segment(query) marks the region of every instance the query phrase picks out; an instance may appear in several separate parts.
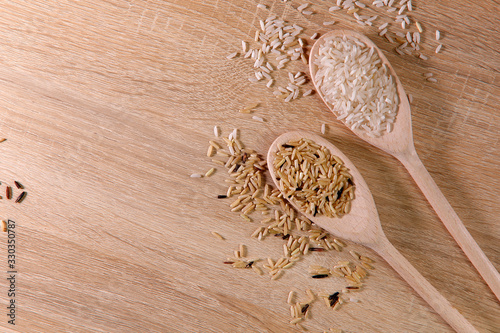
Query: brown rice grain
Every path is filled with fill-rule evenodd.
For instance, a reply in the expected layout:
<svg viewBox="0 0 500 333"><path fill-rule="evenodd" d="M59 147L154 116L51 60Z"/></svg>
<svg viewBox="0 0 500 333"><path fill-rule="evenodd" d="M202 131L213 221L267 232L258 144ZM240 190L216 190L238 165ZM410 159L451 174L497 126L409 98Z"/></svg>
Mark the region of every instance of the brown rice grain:
<svg viewBox="0 0 500 333"><path fill-rule="evenodd" d="M292 302L295 295L295 291L291 290L293 291L290 291L287 299L287 303L289 304L293 304L293 302Z"/></svg>
<svg viewBox="0 0 500 333"><path fill-rule="evenodd" d="M212 168L205 173L205 177L208 177L212 175L216 170L215 168Z"/></svg>
<svg viewBox="0 0 500 333"><path fill-rule="evenodd" d="M224 162L219 160L213 159L212 158L212 162L222 166L226 165L225 164Z"/></svg>
<svg viewBox="0 0 500 333"><path fill-rule="evenodd" d="M252 268L257 274L262 275L263 275L263 272L261 268L255 265L250 266L252 267Z"/></svg>
<svg viewBox="0 0 500 333"><path fill-rule="evenodd" d="M372 270L375 268L368 263L366 262L361 262L361 264L364 268Z"/></svg>
<svg viewBox="0 0 500 333"><path fill-rule="evenodd" d="M212 146L216 149L222 149L222 147L216 142L212 140L211 141L210 139L209 144Z"/></svg>
<svg viewBox="0 0 500 333"><path fill-rule="evenodd" d="M241 257L246 257L247 254L246 247L244 244L239 244L239 252Z"/></svg>
<svg viewBox="0 0 500 333"><path fill-rule="evenodd" d="M356 252L352 250L350 250L349 253L350 253L353 258L354 256L354 258L359 260L360 259L360 255Z"/></svg>
<svg viewBox="0 0 500 333"><path fill-rule="evenodd" d="M217 232L216 231L212 231L211 234L215 236L217 238L221 240L225 240L225 238Z"/></svg>
<svg viewBox="0 0 500 333"><path fill-rule="evenodd" d="M284 271L280 270L278 271L272 275L271 280L276 280L280 278L282 276L283 272Z"/></svg>
<svg viewBox="0 0 500 333"><path fill-rule="evenodd" d="M374 261L374 260L368 257L364 256L361 255L359 258L361 261L368 263L373 263Z"/></svg>

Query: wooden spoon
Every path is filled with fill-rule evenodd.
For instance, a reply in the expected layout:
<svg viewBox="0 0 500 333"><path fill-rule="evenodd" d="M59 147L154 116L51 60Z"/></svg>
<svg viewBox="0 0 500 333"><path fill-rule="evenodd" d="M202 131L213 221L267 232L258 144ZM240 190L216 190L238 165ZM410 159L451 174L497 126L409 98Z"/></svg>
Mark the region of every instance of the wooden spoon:
<svg viewBox="0 0 500 333"><path fill-rule="evenodd" d="M327 103L322 92L315 79L317 69L316 60L320 49L326 38L347 36L356 38L377 51L380 58L390 71L396 83L399 97L399 107L396 120L392 131L379 137L370 137L361 129L351 130L358 136L367 142L381 149L397 158L406 168L442 221L445 226L496 296L500 301L500 275L467 230L422 163L418 156L413 143L410 108L407 96L397 75L389 62L382 52L368 37L354 31L346 30L334 30L319 38L311 49L309 65L312 79L317 91L330 110L335 113L331 105Z"/></svg>
<svg viewBox="0 0 500 333"><path fill-rule="evenodd" d="M328 141L318 136L305 132L298 131L283 134L274 141L268 152L267 161L272 179L278 188L282 190L277 180L273 165L276 152L281 145L295 139L307 138L329 149L330 153L341 158L353 177L355 188L355 198L352 202L350 212L340 218L331 218L324 216L313 216L309 214L303 214L319 226L338 237L362 244L374 250L388 262L414 289L448 324L458 332L478 332L416 269L407 261L389 241L383 232L373 198L369 189L361 175L353 164L341 151ZM292 199L288 201L300 212L302 212Z"/></svg>

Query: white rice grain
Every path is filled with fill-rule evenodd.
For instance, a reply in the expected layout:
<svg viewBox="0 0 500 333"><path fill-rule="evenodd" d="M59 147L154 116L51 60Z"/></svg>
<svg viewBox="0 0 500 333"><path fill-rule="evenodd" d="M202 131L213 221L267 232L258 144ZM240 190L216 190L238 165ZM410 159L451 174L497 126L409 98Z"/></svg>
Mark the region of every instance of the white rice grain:
<svg viewBox="0 0 500 333"><path fill-rule="evenodd" d="M264 119L260 117L254 115L253 117L252 115L252 119L256 120L260 122L264 122Z"/></svg>
<svg viewBox="0 0 500 333"><path fill-rule="evenodd" d="M305 3L301 5L297 8L298 11L301 12L310 5L308 4L310 3Z"/></svg>
<svg viewBox="0 0 500 333"><path fill-rule="evenodd" d="M203 176L203 175L198 173L194 173L189 176L192 178L202 178Z"/></svg>
<svg viewBox="0 0 500 333"><path fill-rule="evenodd" d="M438 41L440 38L440 32L441 31L437 30L436 29L435 36L436 41Z"/></svg>
<svg viewBox="0 0 500 333"><path fill-rule="evenodd" d="M435 52L435 53L439 53L443 45L441 44L439 44L436 49Z"/></svg>
<svg viewBox="0 0 500 333"><path fill-rule="evenodd" d="M414 32L413 35L413 42L417 44L421 43L420 42L420 33L418 32Z"/></svg>
<svg viewBox="0 0 500 333"><path fill-rule="evenodd" d="M263 20L259 20L259 23L262 31L264 32L266 31L265 24Z"/></svg>
<svg viewBox="0 0 500 333"><path fill-rule="evenodd" d="M303 93L303 97L311 95L313 91L314 90L311 89L307 90L307 91Z"/></svg>
<svg viewBox="0 0 500 333"><path fill-rule="evenodd" d="M214 136L218 138L219 136L220 138L221 131L220 133L220 129L217 125L215 126L214 127Z"/></svg>
<svg viewBox="0 0 500 333"><path fill-rule="evenodd" d="M387 22L382 25L378 27L380 28L377 29L381 30L385 29L388 25L390 23Z"/></svg>
<svg viewBox="0 0 500 333"><path fill-rule="evenodd" d="M238 54L238 52L234 52L225 57L228 59L232 59L235 58Z"/></svg>

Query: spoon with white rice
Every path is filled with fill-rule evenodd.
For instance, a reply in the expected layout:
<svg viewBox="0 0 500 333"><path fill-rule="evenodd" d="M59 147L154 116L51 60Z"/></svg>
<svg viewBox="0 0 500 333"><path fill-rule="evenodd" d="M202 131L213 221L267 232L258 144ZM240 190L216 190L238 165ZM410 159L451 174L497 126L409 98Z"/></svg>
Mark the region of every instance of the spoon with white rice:
<svg viewBox="0 0 500 333"><path fill-rule="evenodd" d="M333 235L341 238L362 244L374 250L390 264L411 287L453 328L458 332L471 333L477 331L399 252L390 242L385 235L382 229L376 207L370 190L359 172L353 164L341 151L328 141L311 133L297 131L285 133L277 138L269 149L267 159L268 166L272 179L285 198L300 212L316 224ZM337 197L335 189L333 198L316 206L318 198L332 198L330 194L322 190L329 187L329 181L336 185L339 178L349 177L350 181L342 182L342 187L354 187L349 190L350 194L348 199ZM328 217L331 213L325 214L318 213L321 207L333 203L340 208L341 213L337 215L342 217ZM319 208L313 208L313 213L308 209L311 205ZM303 195L313 199L302 200ZM299 140L307 138L311 141L305 142ZM293 184L293 189L283 184ZM347 202L349 208L343 209ZM325 158L325 152L331 154ZM313 176L318 173L317 179Z"/></svg>
<svg viewBox="0 0 500 333"><path fill-rule="evenodd" d="M410 108L407 96L399 79L394 70L380 49L366 36L350 30L334 30L320 37L311 49L309 65L312 79L318 93L333 113L360 138L394 156L404 165L417 184L448 230L496 296L500 301L500 275L473 238L429 174L416 153L413 141Z"/></svg>

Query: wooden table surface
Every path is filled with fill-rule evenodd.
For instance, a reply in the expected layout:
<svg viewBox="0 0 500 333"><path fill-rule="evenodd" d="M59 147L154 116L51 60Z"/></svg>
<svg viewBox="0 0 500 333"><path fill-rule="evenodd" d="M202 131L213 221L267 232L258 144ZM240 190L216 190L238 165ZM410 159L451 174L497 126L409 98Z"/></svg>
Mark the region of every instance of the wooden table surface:
<svg viewBox="0 0 500 333"><path fill-rule="evenodd" d="M347 302L338 310L327 309L322 302L311 306L311 317L302 324L311 333L339 327L346 332L451 332L451 328L378 256L364 247L349 243L344 251L316 252L305 257L279 279L222 264L241 243L247 245L249 257L278 259L282 252L282 240L273 237L260 241L250 238L261 218L253 212L254 222L246 222L229 209L230 199L220 200L215 197L227 191L227 171L205 155L216 124L225 137L236 127L245 146L264 155L275 137L284 132L299 129L320 133L321 124L327 124L326 138L338 146L355 163L372 190L384 230L392 243L481 333L500 331L500 304L447 231L403 166L394 158L360 140L330 113L316 93L287 103L274 97L273 91L287 79L288 72L307 71L307 66L298 60L271 74L277 81L273 88L247 81L254 74L253 61L239 56L229 61L226 56L241 49L242 39L255 48L254 35L260 20L272 14L305 28L302 34L308 51L312 43L309 36L336 28L355 29L366 34L385 51L412 100L412 118L415 145L421 159L474 238L496 268L500 270L500 161L499 138L500 70L498 1L413 1L410 31L415 31L415 19L423 25L421 48L427 60L393 51L397 47L378 35L378 26L390 21L390 34L404 30L393 20L397 13L373 6L369 0L358 15L379 15L372 27L359 25L348 11L327 12L336 1L309 0L313 14L307 15L296 10L304 1L182 0L35 1L3 0L0 12L0 136L8 139L0 144L1 218L15 224L15 268L8 268L7 232L2 235L0 257L2 262L0 330L18 332L299 332L300 328L290 326L290 311L285 299L292 288L303 298L307 287L316 292L334 291L346 285L341 278L314 280L308 274L309 265L316 264L331 267L353 249L374 258L376 262L361 291L350 294L360 302ZM21 192L14 185L15 180L23 184L28 195L21 204L4 196L6 186L13 186L14 198ZM15 299L15 326L9 323L7 304ZM204 173L213 166L218 169L212 177L190 178L192 173ZM8 296L10 271L15 270L15 296ZM239 113L240 108L259 102L252 114ZM432 72L438 83L426 81L423 74ZM218 231L226 240L216 239L210 232ZM441 41L435 41L435 29L441 30ZM443 44L440 54L433 53L439 42ZM338 21L329 27L323 21ZM251 116L265 118L263 124ZM313 87L309 81L302 92Z"/></svg>

